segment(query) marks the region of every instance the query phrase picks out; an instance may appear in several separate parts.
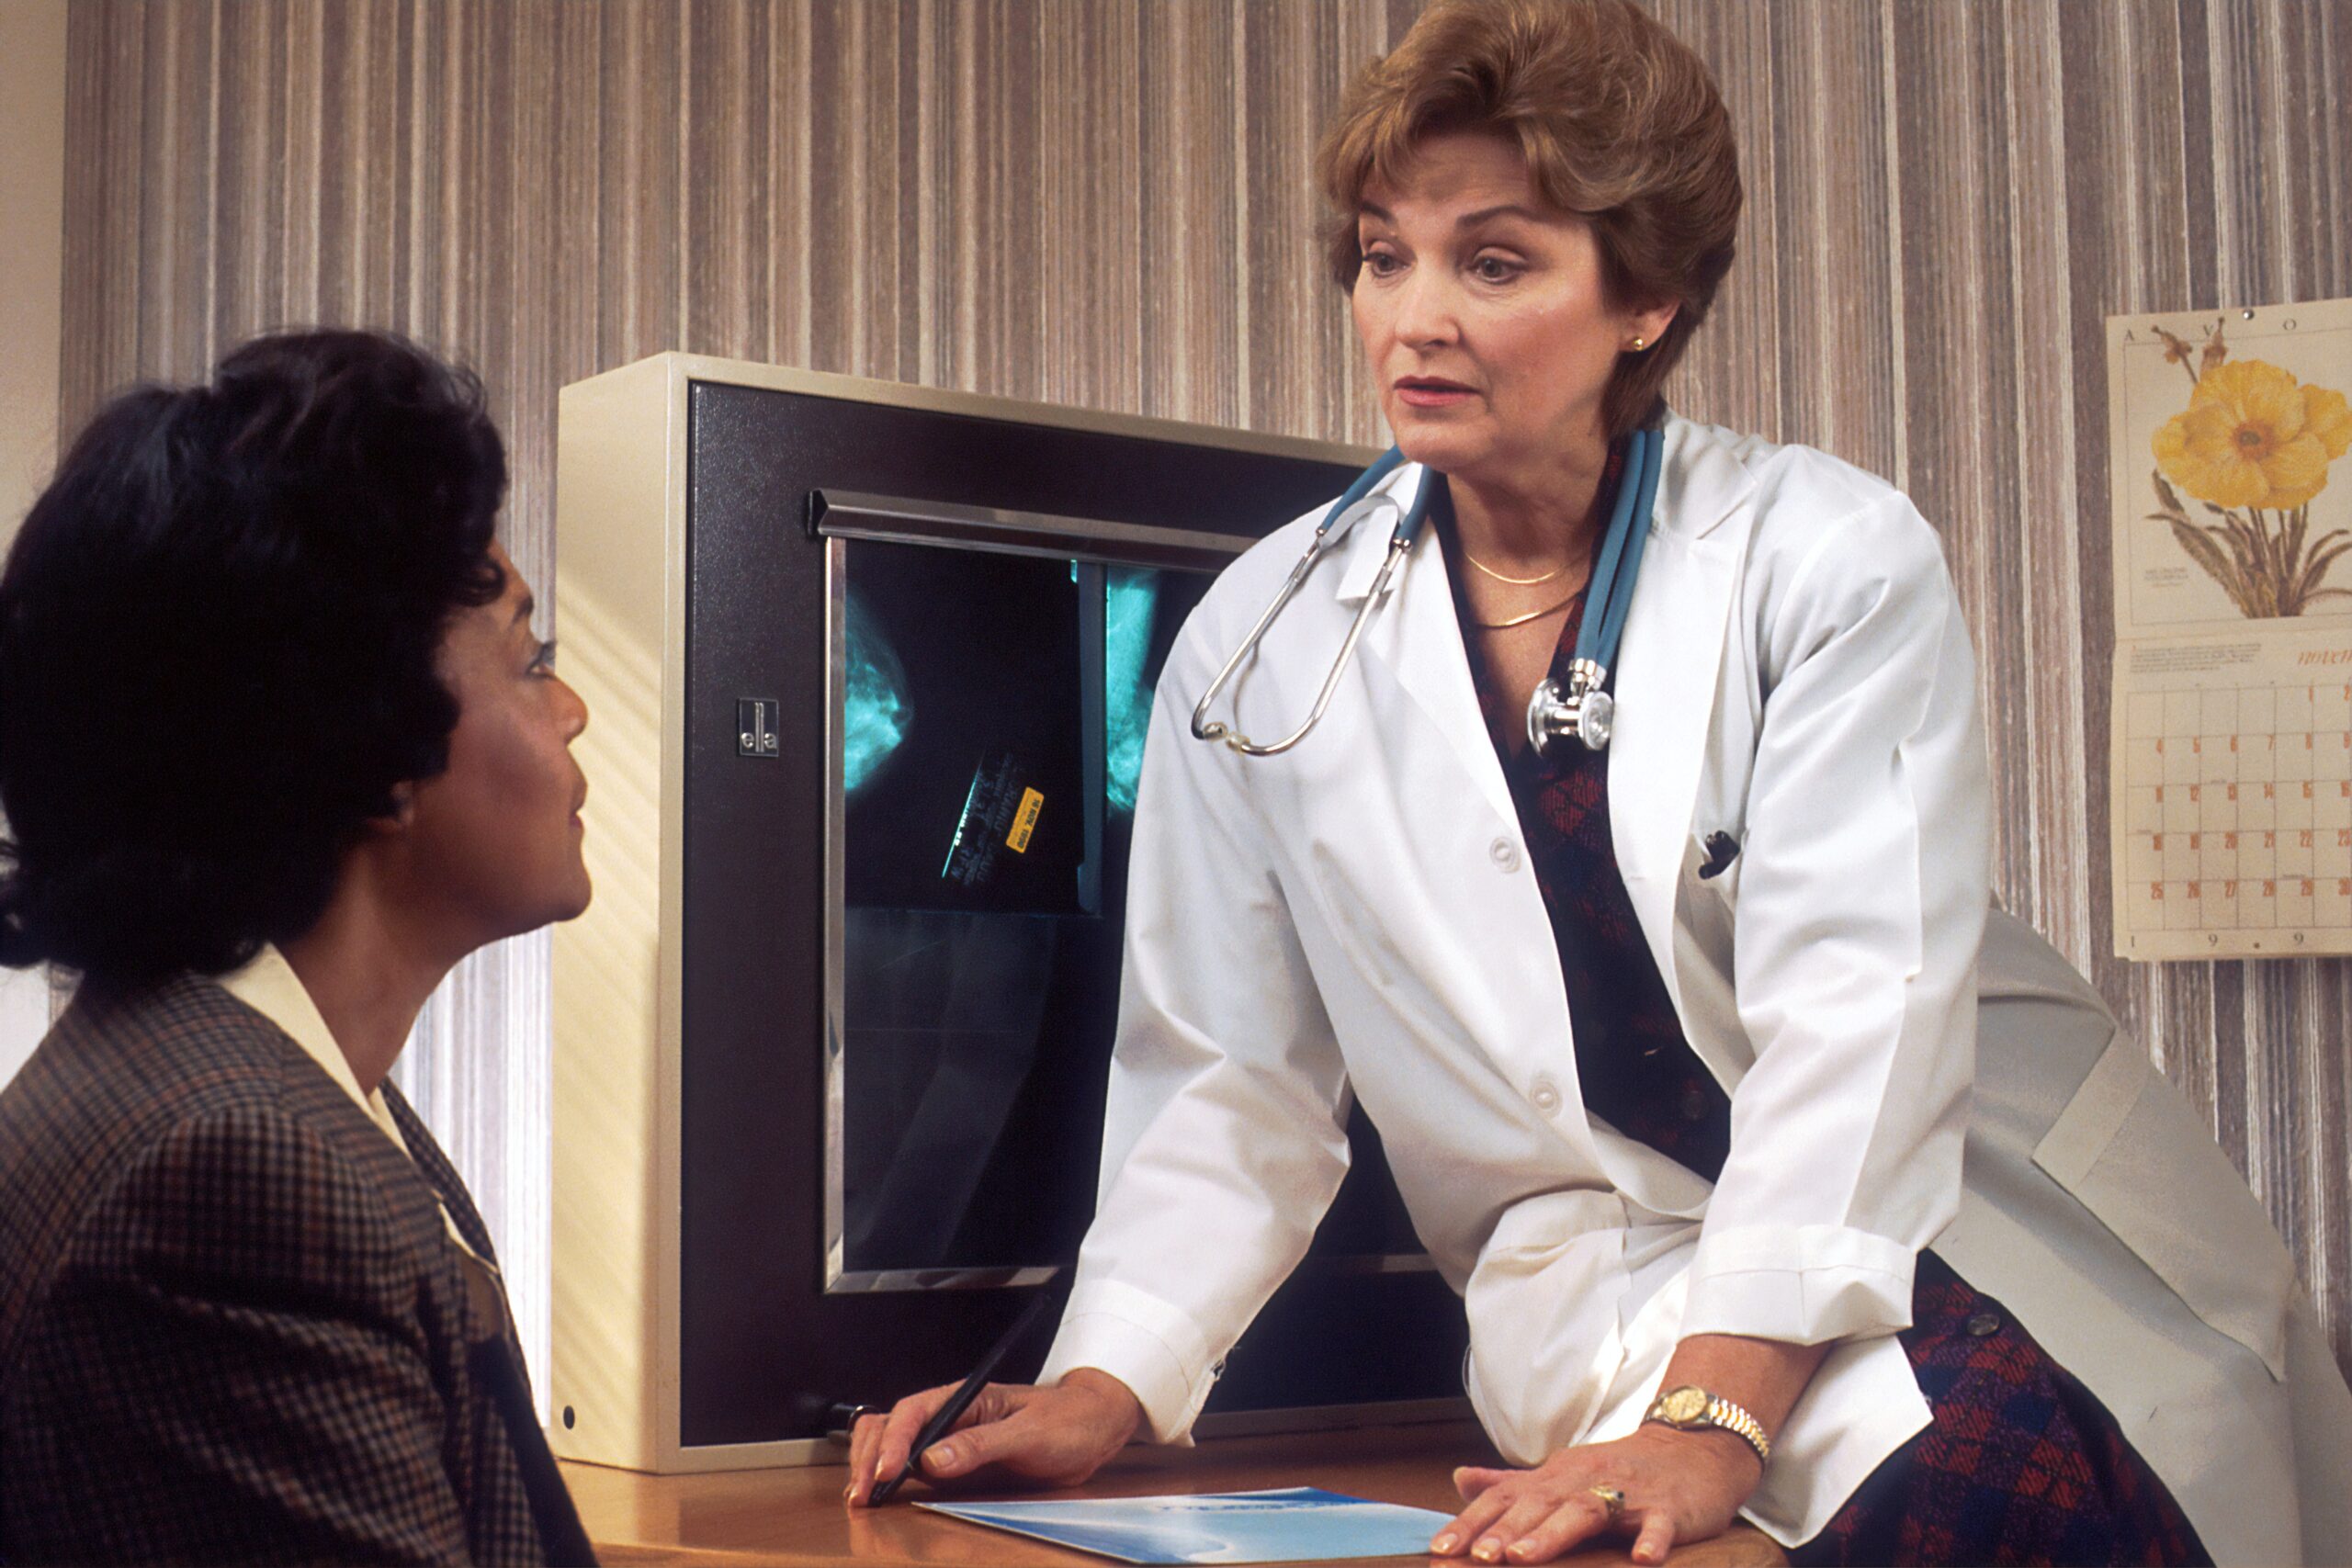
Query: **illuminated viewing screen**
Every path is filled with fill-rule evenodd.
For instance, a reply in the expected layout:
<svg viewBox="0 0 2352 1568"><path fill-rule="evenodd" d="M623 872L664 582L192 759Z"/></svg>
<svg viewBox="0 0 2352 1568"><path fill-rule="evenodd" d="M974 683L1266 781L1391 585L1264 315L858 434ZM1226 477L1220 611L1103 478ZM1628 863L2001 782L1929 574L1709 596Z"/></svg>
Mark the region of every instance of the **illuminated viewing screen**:
<svg viewBox="0 0 2352 1568"><path fill-rule="evenodd" d="M861 539L843 540L836 681L841 849L839 1288L922 1288L922 1271L1030 1269L1072 1261L1093 1206L1106 1076L1116 1016L1128 849L1152 692L1177 631L1211 581L1209 574ZM1386 1258L1420 1252L1369 1129L1358 1116L1355 1168L1317 1244L1325 1258Z"/></svg>

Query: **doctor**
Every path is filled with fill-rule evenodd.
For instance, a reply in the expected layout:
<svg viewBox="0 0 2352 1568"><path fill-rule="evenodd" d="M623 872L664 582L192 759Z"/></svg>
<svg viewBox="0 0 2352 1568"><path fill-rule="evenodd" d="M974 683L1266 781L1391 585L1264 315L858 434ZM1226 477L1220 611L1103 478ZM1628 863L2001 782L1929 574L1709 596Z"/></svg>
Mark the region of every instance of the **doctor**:
<svg viewBox="0 0 2352 1568"><path fill-rule="evenodd" d="M922 1464L928 1476L1080 1480L1132 1435L1182 1441L1230 1345L1302 1255L1344 1171L1350 1099L1374 1118L1423 1241L1466 1302L1471 1400L1510 1469L1461 1471L1465 1506L1431 1551L1524 1563L1613 1534L1646 1563L1745 1515L1808 1562L2332 1561L2352 1551L2335 1478L2352 1454L2352 1402L2258 1206L2185 1106L2054 953L1988 907L1988 798L1972 654L1935 534L1899 492L1824 455L1690 424L1657 397L1730 264L1741 196L1728 117L1698 59L1632 5L1448 0L1356 82L1320 156L1336 221L1331 259L1405 463L1381 487L1399 510L1426 499L1430 522L1380 595L1386 526L1363 526L1273 622L1232 685L1231 728L1264 739L1295 728L1368 596L1378 601L1322 719L1295 749L1261 758L1188 734L1188 716L1292 568L1320 512L1285 527L1228 570L1187 625L1162 677L1140 797L1100 1207L1060 1335L1036 1388L993 1388ZM1663 470L1614 673L1614 742L1530 744L1524 711L1540 681L1565 678L1636 430L1662 433ZM858 1425L850 1495L899 1469L936 1390Z"/></svg>

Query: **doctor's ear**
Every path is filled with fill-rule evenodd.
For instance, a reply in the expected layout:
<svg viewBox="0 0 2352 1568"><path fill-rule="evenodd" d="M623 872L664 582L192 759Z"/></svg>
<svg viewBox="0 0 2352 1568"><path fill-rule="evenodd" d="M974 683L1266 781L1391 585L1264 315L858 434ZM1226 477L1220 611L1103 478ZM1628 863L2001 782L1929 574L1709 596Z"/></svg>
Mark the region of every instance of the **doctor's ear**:
<svg viewBox="0 0 2352 1568"><path fill-rule="evenodd" d="M1622 352L1636 354L1644 353L1654 347L1661 341L1679 311L1680 301L1670 299L1647 306L1629 313L1624 321L1625 335L1620 344Z"/></svg>

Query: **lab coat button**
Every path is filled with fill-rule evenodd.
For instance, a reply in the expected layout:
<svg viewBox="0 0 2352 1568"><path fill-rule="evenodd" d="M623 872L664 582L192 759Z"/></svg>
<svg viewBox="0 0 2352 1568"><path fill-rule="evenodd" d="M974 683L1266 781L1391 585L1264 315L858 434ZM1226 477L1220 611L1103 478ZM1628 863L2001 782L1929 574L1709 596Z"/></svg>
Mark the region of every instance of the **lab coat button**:
<svg viewBox="0 0 2352 1568"><path fill-rule="evenodd" d="M1547 1115L1555 1111L1560 1104L1560 1096L1555 1084L1547 1077L1539 1077L1532 1085L1530 1095L1531 1103L1538 1110Z"/></svg>
<svg viewBox="0 0 2352 1568"><path fill-rule="evenodd" d="M1967 1318L1965 1325L1966 1332L1972 1337L1982 1338L1990 1337L1999 1332L2002 1326L2002 1320L1998 1314L1991 1312L1980 1312Z"/></svg>
<svg viewBox="0 0 2352 1568"><path fill-rule="evenodd" d="M1515 872L1521 865L1521 855L1517 847L1507 837L1498 836L1491 842L1489 848L1490 858L1499 869L1507 873Z"/></svg>

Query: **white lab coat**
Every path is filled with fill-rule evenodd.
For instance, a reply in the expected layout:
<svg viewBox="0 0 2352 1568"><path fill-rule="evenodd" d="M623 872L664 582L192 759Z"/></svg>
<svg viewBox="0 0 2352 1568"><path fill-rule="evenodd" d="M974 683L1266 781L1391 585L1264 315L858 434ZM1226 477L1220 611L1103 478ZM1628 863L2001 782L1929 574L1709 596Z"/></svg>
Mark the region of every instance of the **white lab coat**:
<svg viewBox="0 0 2352 1568"><path fill-rule="evenodd" d="M1472 1403L1513 1461L1634 1430L1679 1337L1708 1330L1836 1346L1786 1423L1747 1517L1786 1544L1806 1540L1928 1414L1893 1331L1908 1324L1915 1254L1932 1243L2102 1394L2222 1561L2352 1551L2343 1505L2295 1497L2299 1468L2335 1475L2352 1454L2352 1405L2257 1205L2171 1089L2045 943L1997 915L1987 941L1988 796L1970 648L1935 536L1899 492L1833 458L1670 419L1653 526L1621 651L1609 791L1616 852L1634 909L1694 1051L1733 1096L1733 1149L1716 1185L1584 1113L1554 937L1471 681L1439 542L1426 532L1390 590L1319 728L1284 757L1250 760L1185 733L1193 704L1287 573L1320 512L1283 528L1226 571L1177 638L1152 716L1130 865L1128 945L1098 1213L1045 1379L1095 1365L1134 1388L1159 1440L1186 1434L1227 1351L1303 1253L1344 1171L1350 1097L1373 1117L1420 1237L1468 1311ZM1263 739L1303 716L1377 570L1388 528L1373 520L1311 579L1237 680L1238 728ZM2066 1046L2006 1035L1984 1051L2010 1077L1984 1091L2000 1116L1969 1118L1981 990L1987 1031L2012 1015ZM2119 1180L2106 1151L2152 1129L2198 1140L2186 1159L2142 1160ZM1705 839L1724 831L1741 846L1727 871L1702 878ZM2115 1318L2141 1325L2132 1359L2100 1358ZM2180 1245L2184 1202L2229 1224ZM1401 506L1428 476L1408 464L1382 487ZM2272 1481L2211 1466L2270 1453ZM2117 1251L2088 1285L2078 1251Z"/></svg>

